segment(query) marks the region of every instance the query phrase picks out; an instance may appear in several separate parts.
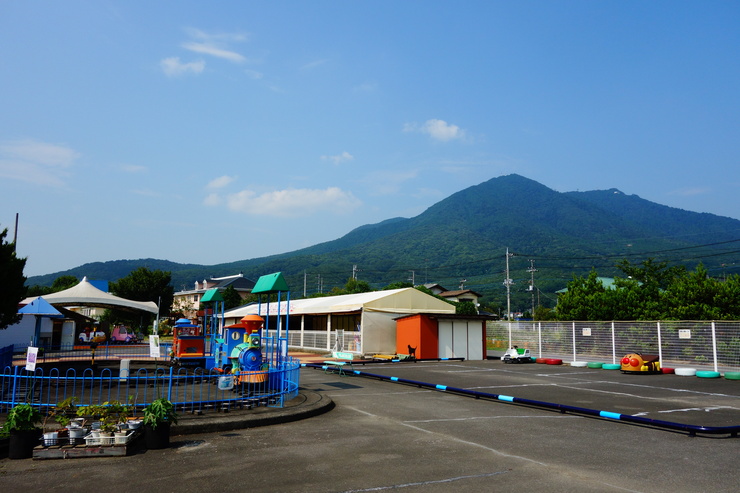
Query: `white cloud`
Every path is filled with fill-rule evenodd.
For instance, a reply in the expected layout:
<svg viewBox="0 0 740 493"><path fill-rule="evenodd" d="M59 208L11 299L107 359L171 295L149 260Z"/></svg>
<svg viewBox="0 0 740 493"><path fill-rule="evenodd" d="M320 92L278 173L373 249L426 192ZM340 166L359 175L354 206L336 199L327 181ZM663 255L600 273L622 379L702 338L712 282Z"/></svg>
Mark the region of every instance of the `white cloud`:
<svg viewBox="0 0 740 493"><path fill-rule="evenodd" d="M180 76L189 73L198 74L202 73L205 67L205 61L201 60L185 63L180 61L180 57L170 57L160 61L160 66L164 73L169 76L172 77Z"/></svg>
<svg viewBox="0 0 740 493"><path fill-rule="evenodd" d="M20 159L24 161L37 163L41 165L67 167L72 165L74 161L79 157L79 153L65 146L46 143L30 139L22 140L0 144L0 154L13 158Z"/></svg>
<svg viewBox="0 0 740 493"><path fill-rule="evenodd" d="M227 176L225 175L214 179L206 185L206 189L217 189L222 188L233 182L235 179L235 177Z"/></svg>
<svg viewBox="0 0 740 493"><path fill-rule="evenodd" d="M465 131L461 129L457 125L449 124L443 120L435 119L431 119L420 125L413 123L405 123L403 130L406 132L419 132L427 134L435 140L444 141L448 141L456 139L462 139L465 135Z"/></svg>
<svg viewBox="0 0 740 493"><path fill-rule="evenodd" d="M344 191L337 187L330 187L326 189L289 189L272 191L259 194L251 190L244 190L234 194L230 194L222 198L213 193L205 198L204 204L213 206L220 205L223 200L231 211L257 216L298 217L304 217L320 212L327 212L335 214L345 214L361 205L361 201L350 192Z"/></svg>
<svg viewBox="0 0 740 493"><path fill-rule="evenodd" d="M332 162L336 165L338 165L344 162L350 161L354 159L354 156L345 151L340 154L331 156L329 155L325 155L321 156L321 160L328 160Z"/></svg>
<svg viewBox="0 0 740 493"><path fill-rule="evenodd" d="M236 63L243 63L246 59L244 56L237 52L230 49L229 44L233 42L241 42L247 40L247 35L240 33L208 33L198 29L191 28L186 30L191 37L198 41L192 41L184 42L181 46L187 50L227 60Z"/></svg>
<svg viewBox="0 0 740 493"><path fill-rule="evenodd" d="M187 42L182 44L182 47L190 51L208 55L228 60L236 63L240 63L246 60L244 56L236 52L218 47L207 43Z"/></svg>
<svg viewBox="0 0 740 493"><path fill-rule="evenodd" d="M0 177L8 179L49 186L59 187L64 186L67 175L67 168L71 167L78 158L80 154L69 147L41 142L31 139L6 142L0 145Z"/></svg>
<svg viewBox="0 0 740 493"><path fill-rule="evenodd" d="M222 198L216 193L212 193L208 195L207 195L205 199L204 200L204 205L213 207L214 206L218 206L222 204L223 202Z"/></svg>

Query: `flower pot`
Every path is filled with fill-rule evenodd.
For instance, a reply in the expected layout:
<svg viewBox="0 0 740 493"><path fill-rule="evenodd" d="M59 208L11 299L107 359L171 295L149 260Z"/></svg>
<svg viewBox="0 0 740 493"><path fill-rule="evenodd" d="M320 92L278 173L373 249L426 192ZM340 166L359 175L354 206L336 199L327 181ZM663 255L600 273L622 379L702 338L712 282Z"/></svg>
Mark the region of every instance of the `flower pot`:
<svg viewBox="0 0 740 493"><path fill-rule="evenodd" d="M115 432L114 441L115 444L127 444L128 432L127 430L121 430L123 431L119 431Z"/></svg>
<svg viewBox="0 0 740 493"><path fill-rule="evenodd" d="M69 434L69 441L70 445L74 445L78 444L83 443L83 439L86 433L85 429L81 427L70 427L68 432Z"/></svg>
<svg viewBox="0 0 740 493"><path fill-rule="evenodd" d="M154 428L149 425L144 425L144 432L145 444L147 449L161 449L169 447L170 423L166 422L167 423L160 423Z"/></svg>
<svg viewBox="0 0 740 493"><path fill-rule="evenodd" d="M100 445L112 445L114 440L113 432L101 431L100 432Z"/></svg>
<svg viewBox="0 0 740 493"><path fill-rule="evenodd" d="M133 430L140 428L141 424L141 420L129 420L128 423L128 427Z"/></svg>
<svg viewBox="0 0 740 493"><path fill-rule="evenodd" d="M9 459L20 459L31 458L33 455L33 449L38 444L42 434L42 429L35 429L37 430L19 431L11 431L10 434L8 449L8 455Z"/></svg>
<svg viewBox="0 0 740 493"><path fill-rule="evenodd" d="M58 432L47 432L43 434L44 447L45 446L50 446L57 445L58 443Z"/></svg>

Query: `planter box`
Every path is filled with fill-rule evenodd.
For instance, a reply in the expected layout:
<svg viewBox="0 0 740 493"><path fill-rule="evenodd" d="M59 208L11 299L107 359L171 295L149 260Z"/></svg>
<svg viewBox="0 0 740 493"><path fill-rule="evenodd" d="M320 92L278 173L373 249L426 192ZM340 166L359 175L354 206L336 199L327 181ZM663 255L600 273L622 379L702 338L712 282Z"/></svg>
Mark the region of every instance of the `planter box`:
<svg viewBox="0 0 740 493"><path fill-rule="evenodd" d="M33 451L33 459L40 459L86 458L95 457L105 457L124 456L129 455L139 447L143 434L137 430L129 430L125 437L94 437L89 433L84 439L85 444L73 445L65 444L46 447L41 445L37 446ZM109 440L111 444L102 444L100 440ZM122 443L114 443L117 438ZM78 440L82 443L82 438Z"/></svg>

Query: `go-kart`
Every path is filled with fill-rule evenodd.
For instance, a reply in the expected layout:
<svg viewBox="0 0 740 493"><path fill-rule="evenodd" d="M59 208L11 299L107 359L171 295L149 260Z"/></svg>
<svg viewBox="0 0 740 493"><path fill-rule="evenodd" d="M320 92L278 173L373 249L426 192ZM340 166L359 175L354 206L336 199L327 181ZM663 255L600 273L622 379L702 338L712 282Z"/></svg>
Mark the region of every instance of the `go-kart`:
<svg viewBox="0 0 740 493"><path fill-rule="evenodd" d="M530 363L534 361L531 357L530 350L525 348L519 348L515 345L510 348L506 352L500 359L505 363Z"/></svg>

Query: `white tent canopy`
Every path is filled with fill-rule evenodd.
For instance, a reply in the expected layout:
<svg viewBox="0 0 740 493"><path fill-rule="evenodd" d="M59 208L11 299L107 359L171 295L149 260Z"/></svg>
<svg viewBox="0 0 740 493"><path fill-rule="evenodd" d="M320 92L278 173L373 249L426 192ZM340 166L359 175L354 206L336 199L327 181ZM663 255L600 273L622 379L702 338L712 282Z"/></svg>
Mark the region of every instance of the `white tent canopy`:
<svg viewBox="0 0 740 493"><path fill-rule="evenodd" d="M403 288L394 290L376 291L363 293L294 300L290 301L290 315L343 313L361 310L399 314L430 313L455 313L455 307L450 304L422 292L414 288ZM246 315L258 314L259 308L257 304L252 304L227 311L224 315L224 319L237 321ZM277 316L278 302L270 302L269 307L269 316ZM280 307L281 315L285 315L287 303L283 302ZM261 305L262 315L267 315L267 303Z"/></svg>
<svg viewBox="0 0 740 493"><path fill-rule="evenodd" d="M128 300L103 291L92 285L86 277L78 284L68 289L43 296L43 299L53 306L82 306L99 307L109 309L138 310L156 314L158 311L157 303ZM35 298L31 297L23 300L22 304L27 304L32 302Z"/></svg>

